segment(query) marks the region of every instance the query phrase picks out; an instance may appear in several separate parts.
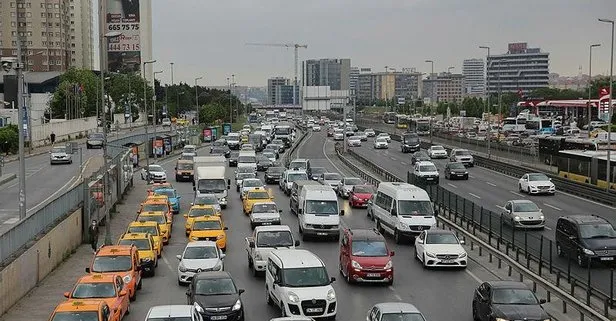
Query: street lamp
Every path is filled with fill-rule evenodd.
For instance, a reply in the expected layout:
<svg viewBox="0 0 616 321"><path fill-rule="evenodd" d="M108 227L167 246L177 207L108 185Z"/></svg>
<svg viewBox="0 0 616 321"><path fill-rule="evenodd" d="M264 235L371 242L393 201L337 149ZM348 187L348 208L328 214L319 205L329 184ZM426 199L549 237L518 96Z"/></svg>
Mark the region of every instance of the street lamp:
<svg viewBox="0 0 616 321"><path fill-rule="evenodd" d="M146 150L146 179L148 184L150 183L149 166L150 165L149 160L149 151L152 151L152 154L154 154L153 147L153 142L149 142L148 126L149 128L149 120L147 104L147 88L146 65L148 64L152 64L156 62L156 60L143 61L143 69L144 91L144 110L146 114L145 137L146 135L146 146L150 145Z"/></svg>
<svg viewBox="0 0 616 321"><path fill-rule="evenodd" d="M591 119L592 115L591 110L592 110L591 105L591 96L592 74L592 54L593 48L602 46L600 45L602 44L591 44L589 47L589 71L588 92L588 101L587 105L588 111L588 137L590 138L591 135L590 124ZM599 103L598 106L598 111L599 109Z"/></svg>
<svg viewBox="0 0 616 321"><path fill-rule="evenodd" d="M489 88L489 78L487 68L487 60L489 59L490 55L490 47L488 46L479 46L480 49L486 49L487 51L486 66L486 78L485 91L487 103L488 121L488 132L487 142L488 158L490 157L491 151L491 144L492 132L490 124L490 111L491 107L490 102L490 94L488 90ZM486 111L486 107L484 107L484 114Z"/></svg>
<svg viewBox="0 0 616 321"><path fill-rule="evenodd" d="M610 83L608 113L608 126L607 149L607 169L606 173L607 189L609 192L611 185L611 172L610 174L611 166L611 138L612 116L612 100L613 92L612 94L613 86L613 73L614 51L614 20L604 19L597 19L601 22L611 24L611 38L610 61L610 76L609 81Z"/></svg>
<svg viewBox="0 0 616 321"><path fill-rule="evenodd" d="M199 107L198 90L198 86L197 82L202 79L203 79L203 76L202 76L194 79L195 83L195 90L196 108L196 114L195 119L196 117L196 122L195 122L198 127L199 123Z"/></svg>
<svg viewBox="0 0 616 321"><path fill-rule="evenodd" d="M152 97L153 101L152 106L153 112L154 132L154 136L156 136L157 128L157 120L156 101L156 95L155 90ZM153 86L155 86L156 75L159 74L163 73L163 71L155 71L153 74Z"/></svg>
<svg viewBox="0 0 616 321"><path fill-rule="evenodd" d="M229 101L230 107L229 105L230 113L230 118L229 122L232 123L232 113L231 102L232 98L231 95L231 84L230 77L227 77L227 79L229 90Z"/></svg>

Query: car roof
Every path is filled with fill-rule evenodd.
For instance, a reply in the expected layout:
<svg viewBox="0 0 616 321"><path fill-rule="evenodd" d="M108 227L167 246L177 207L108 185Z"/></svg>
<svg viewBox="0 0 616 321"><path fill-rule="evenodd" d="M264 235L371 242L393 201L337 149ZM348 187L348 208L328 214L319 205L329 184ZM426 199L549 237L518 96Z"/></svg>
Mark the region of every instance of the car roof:
<svg viewBox="0 0 616 321"><path fill-rule="evenodd" d="M79 283L104 283L115 282L115 280L118 275L112 274L87 274L83 276L76 282Z"/></svg>
<svg viewBox="0 0 616 321"><path fill-rule="evenodd" d="M365 240L383 240L384 242L384 237L378 232L374 230L368 229L350 229L349 232L352 236L352 240L356 240L360 241Z"/></svg>
<svg viewBox="0 0 616 321"><path fill-rule="evenodd" d="M515 200L510 200L510 202L515 203L533 203L534 205L534 202L530 200L522 199L517 199Z"/></svg>
<svg viewBox="0 0 616 321"><path fill-rule="evenodd" d="M193 247L217 247L217 246L216 242L212 241L193 241L186 244L186 248Z"/></svg>
<svg viewBox="0 0 616 321"><path fill-rule="evenodd" d="M274 256L280 259L283 263L283 268L293 268L316 267L320 267L325 265L320 258L313 253L307 250L303 249L286 249L282 250L276 250L272 251L270 255Z"/></svg>
<svg viewBox="0 0 616 321"><path fill-rule="evenodd" d="M433 162L429 161L420 161L415 164L419 165L436 165Z"/></svg>
<svg viewBox="0 0 616 321"><path fill-rule="evenodd" d="M120 239L123 240L143 239L145 239L149 238L149 233L126 233L122 235Z"/></svg>
<svg viewBox="0 0 616 321"><path fill-rule="evenodd" d="M255 227L255 231L291 231L290 227L286 225L262 225L264 226L259 226Z"/></svg>
<svg viewBox="0 0 616 321"><path fill-rule="evenodd" d="M102 247L97 251L96 255L105 256L120 256L131 255L131 251L134 249L129 245L106 245Z"/></svg>
<svg viewBox="0 0 616 321"><path fill-rule="evenodd" d="M198 279L223 279L227 278L232 279L232 278L229 272L225 271L209 271L207 272L202 272L195 274L193 278Z"/></svg>
<svg viewBox="0 0 616 321"><path fill-rule="evenodd" d="M192 317L192 309L195 308L191 305L162 305L160 306L154 306L149 309L147 316L148 319L151 318L179 317Z"/></svg>
<svg viewBox="0 0 616 321"><path fill-rule="evenodd" d="M415 306L409 303L399 302L387 302L383 303L379 303L374 306L378 307L382 314L385 313L406 312L409 313L421 313Z"/></svg>
<svg viewBox="0 0 616 321"><path fill-rule="evenodd" d="M599 216L593 215L572 215L568 216L565 216L560 218L567 219L578 224L598 224L609 223L607 220Z"/></svg>
<svg viewBox="0 0 616 321"><path fill-rule="evenodd" d="M485 282L487 283L493 288L501 288L506 289L510 288L515 289L529 289L527 285L526 284L522 282L513 281L493 280L495 281L489 281Z"/></svg>
<svg viewBox="0 0 616 321"><path fill-rule="evenodd" d="M433 228L425 230L425 232L428 234L450 234L455 235L453 231L442 229L431 229Z"/></svg>
<svg viewBox="0 0 616 321"><path fill-rule="evenodd" d="M215 221L222 222L221 218L218 216L200 216L194 218L194 222L201 221Z"/></svg>
<svg viewBox="0 0 616 321"><path fill-rule="evenodd" d="M58 304L54 312L71 312L76 311L74 312L83 311L100 311L105 302L101 300L94 300L90 299L88 300L76 300L64 301Z"/></svg>

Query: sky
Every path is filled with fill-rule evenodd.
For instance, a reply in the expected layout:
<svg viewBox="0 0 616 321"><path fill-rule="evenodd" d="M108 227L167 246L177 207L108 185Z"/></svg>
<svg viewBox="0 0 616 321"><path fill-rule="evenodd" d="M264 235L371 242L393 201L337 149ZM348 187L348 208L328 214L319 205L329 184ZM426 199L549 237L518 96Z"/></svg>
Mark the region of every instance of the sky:
<svg viewBox="0 0 616 321"><path fill-rule="evenodd" d="M578 75L580 65L584 74L588 74L589 44L599 43L603 46L593 49L593 74L609 74L611 25L598 22L598 18L616 19L616 0L311 0L152 0L153 22L153 58L157 60L156 70L165 70L159 77L163 83L170 82L170 62L174 62L174 80L193 83L195 77L204 76L200 84L209 86L226 85L226 78L234 73L237 85L266 86L268 78L276 76L293 77L294 50L280 47L248 46L245 43L296 43L308 45L308 49L300 49L300 60L322 58L351 58L351 66L372 68L377 71L384 70L385 66L397 68L415 68L421 72L429 72L430 66L425 60L435 60L435 72L445 71L450 67L455 67L454 72L460 72L463 58L485 58L486 52L477 46L490 46L492 54L506 53L509 42L527 42L530 47L539 47L550 54L550 71L564 75Z"/></svg>

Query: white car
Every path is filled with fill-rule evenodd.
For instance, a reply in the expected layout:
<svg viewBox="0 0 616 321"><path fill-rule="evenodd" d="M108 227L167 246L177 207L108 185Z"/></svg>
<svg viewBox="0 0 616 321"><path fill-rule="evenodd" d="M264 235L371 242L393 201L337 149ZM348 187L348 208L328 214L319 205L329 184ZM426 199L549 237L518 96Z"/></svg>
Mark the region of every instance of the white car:
<svg viewBox="0 0 616 321"><path fill-rule="evenodd" d="M333 135L333 140L336 141L343 141L344 139L344 133L342 129L335 129Z"/></svg>
<svg viewBox="0 0 616 321"><path fill-rule="evenodd" d="M379 133L376 137L376 139L383 138L384 138L388 141L386 142L389 143L391 142L391 138L389 134L387 133Z"/></svg>
<svg viewBox="0 0 616 321"><path fill-rule="evenodd" d="M520 192L526 192L530 194L555 194L555 186L549 177L542 173L527 173L522 176L519 180L518 188Z"/></svg>
<svg viewBox="0 0 616 321"><path fill-rule="evenodd" d="M313 132L316 132L321 131L321 126L316 124L315 123L312 127Z"/></svg>
<svg viewBox="0 0 616 321"><path fill-rule="evenodd" d="M436 166L432 162L426 161L420 161L415 163L413 170L413 174L419 179L428 184L439 184L439 172Z"/></svg>
<svg viewBox="0 0 616 321"><path fill-rule="evenodd" d="M364 130L364 134L368 137L374 137L376 134L374 130L374 129L369 128Z"/></svg>
<svg viewBox="0 0 616 321"><path fill-rule="evenodd" d="M254 147L253 145L249 143L246 143L241 145L241 149L239 150L250 150L254 151Z"/></svg>
<svg viewBox="0 0 616 321"><path fill-rule="evenodd" d="M358 136L352 136L347 139L347 145L350 147L361 147L361 138Z"/></svg>
<svg viewBox="0 0 616 321"><path fill-rule="evenodd" d="M187 243L186 247L181 255L176 255L177 259L180 261L177 268L178 278L178 284L181 285L190 283L194 275L200 272L215 271L221 271L224 269L224 265L223 261L225 256L214 241L196 241Z"/></svg>
<svg viewBox="0 0 616 321"><path fill-rule="evenodd" d="M159 306L154 306L150 308L146 316L145 321L175 320L198 321L203 321L203 317L196 310L195 305L161 305Z"/></svg>
<svg viewBox="0 0 616 321"><path fill-rule="evenodd" d="M172 123L170 119L168 118L163 118L161 122L163 127L170 127Z"/></svg>
<svg viewBox="0 0 616 321"><path fill-rule="evenodd" d="M62 163L68 164L72 164L72 159L71 154L67 153L67 151L69 147L65 146L56 146L58 147L53 147L51 151L50 152L50 165Z"/></svg>
<svg viewBox="0 0 616 321"><path fill-rule="evenodd" d="M165 171L163 167L159 165L149 165L149 167L145 168L141 171L141 176L142 180L147 180L148 178L156 183L163 183L167 181L167 176Z"/></svg>
<svg viewBox="0 0 616 321"><path fill-rule="evenodd" d="M253 229L259 225L280 225L281 221L281 216L282 210L279 210L275 202L258 202L253 205L250 215L249 213L251 228Z"/></svg>
<svg viewBox="0 0 616 321"><path fill-rule="evenodd" d="M415 258L420 261L425 268L432 267L451 267L466 268L467 264L467 254L463 246L463 241L459 240L453 232L448 230L430 229L422 232L415 240Z"/></svg>
<svg viewBox="0 0 616 321"><path fill-rule="evenodd" d="M324 173L319 177L317 181L322 184L327 186L331 186L333 189L337 189L338 185L342 182L343 177L340 174L336 173L331 172L327 173Z"/></svg>
<svg viewBox="0 0 616 321"><path fill-rule="evenodd" d="M355 185L362 185L363 181L359 178L353 177L345 177L344 179L340 181L336 188L336 193L341 197L345 199L348 199L349 195L350 195L351 191Z"/></svg>
<svg viewBox="0 0 616 321"><path fill-rule="evenodd" d="M430 146L428 149L428 153L429 157L434 159L437 158L446 158L448 157L448 153L443 146L437 145L433 145L435 146Z"/></svg>
<svg viewBox="0 0 616 321"><path fill-rule="evenodd" d="M374 149L388 149L388 142L386 138L384 137L377 137L375 140L373 145Z"/></svg>
<svg viewBox="0 0 616 321"><path fill-rule="evenodd" d="M261 179L257 178L246 178L241 181L240 186L240 199L243 199L243 196L250 190L254 188L266 188L265 184L263 183Z"/></svg>

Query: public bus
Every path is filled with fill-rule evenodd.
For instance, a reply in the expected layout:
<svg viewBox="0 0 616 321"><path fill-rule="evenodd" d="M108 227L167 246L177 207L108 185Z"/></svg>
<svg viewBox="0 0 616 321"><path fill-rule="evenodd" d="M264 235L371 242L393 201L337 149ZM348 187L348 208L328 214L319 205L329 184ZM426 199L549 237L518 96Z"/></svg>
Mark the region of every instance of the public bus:
<svg viewBox="0 0 616 321"><path fill-rule="evenodd" d="M410 131L415 132L420 136L425 136L430 134L431 128L431 119L428 117L424 118L416 118L412 119L410 123L411 125Z"/></svg>
<svg viewBox="0 0 616 321"><path fill-rule="evenodd" d="M408 115L400 114L399 114L395 116L395 124L396 128L401 129L407 129L408 127L409 118Z"/></svg>
<svg viewBox="0 0 616 321"><path fill-rule="evenodd" d="M396 113L392 112L385 112L382 118L384 123L389 124L394 124L396 119L395 120Z"/></svg>
<svg viewBox="0 0 616 321"><path fill-rule="evenodd" d="M508 117L503 120L503 123L502 130L506 132L522 132L526 130L526 118L520 117Z"/></svg>

